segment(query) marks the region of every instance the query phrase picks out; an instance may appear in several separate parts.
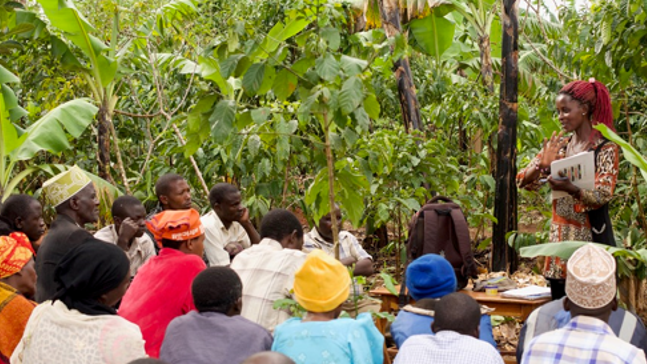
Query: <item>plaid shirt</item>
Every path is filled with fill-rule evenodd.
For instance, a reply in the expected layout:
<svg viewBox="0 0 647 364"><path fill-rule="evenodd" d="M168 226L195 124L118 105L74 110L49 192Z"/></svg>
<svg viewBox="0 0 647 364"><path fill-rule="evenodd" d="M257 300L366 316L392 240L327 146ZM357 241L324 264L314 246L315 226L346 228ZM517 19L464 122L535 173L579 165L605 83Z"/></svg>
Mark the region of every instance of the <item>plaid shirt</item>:
<svg viewBox="0 0 647 364"><path fill-rule="evenodd" d="M239 275L243 285L243 306L241 315L250 320L257 323L271 331L279 324L291 317L289 310L274 310L273 305L276 300L291 297L290 292L293 288L294 274L305 261L306 254L300 251L291 249L284 249L279 242L265 237L260 243L244 250L235 257L230 267Z"/></svg>
<svg viewBox="0 0 647 364"><path fill-rule="evenodd" d="M564 328L549 332L536 337L530 343L529 348L523 357L522 364L584 363L589 364L619 364L623 363L642 364L647 363L643 352L634 346L618 338L606 323L596 318L585 316L576 316Z"/></svg>
<svg viewBox="0 0 647 364"><path fill-rule="evenodd" d="M364 250L355 236L347 231L340 231L339 234L340 259L344 259L349 257L353 257L358 261L366 258L371 259L373 258ZM308 253L316 249L321 249L329 255L334 257L334 245L326 241L321 237L316 228L313 227L311 231L304 235L304 242L303 251Z"/></svg>
<svg viewBox="0 0 647 364"><path fill-rule="evenodd" d="M447 330L443 330L433 335L428 335L422 334L409 337L404 343L396 356L394 364L425 364L429 363L438 364L503 364L502 358L494 347L486 342L470 336L460 334L456 332Z"/></svg>

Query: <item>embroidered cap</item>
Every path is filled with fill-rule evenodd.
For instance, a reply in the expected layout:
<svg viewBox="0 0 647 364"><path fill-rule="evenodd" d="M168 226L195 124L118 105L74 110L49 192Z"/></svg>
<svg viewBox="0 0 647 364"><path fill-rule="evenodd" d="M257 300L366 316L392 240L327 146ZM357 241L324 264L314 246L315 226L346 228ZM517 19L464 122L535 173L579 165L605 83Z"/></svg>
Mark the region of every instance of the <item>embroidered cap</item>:
<svg viewBox="0 0 647 364"><path fill-rule="evenodd" d="M615 260L611 254L605 250L592 244L587 244L576 250L567 263L567 275L565 291L570 301L583 308L592 309L602 308L611 302L616 295L616 280L615 276L616 268L616 264Z"/></svg>
<svg viewBox="0 0 647 364"><path fill-rule="evenodd" d="M55 207L56 207L68 200L82 190L82 189L93 182L90 179L82 169L75 165L73 167L49 179L43 184L42 189L48 203Z"/></svg>
<svg viewBox="0 0 647 364"><path fill-rule="evenodd" d="M200 220L200 214L194 209L186 210L166 210L152 217L153 218L145 223L153 234L159 245L163 239L177 241L183 241L192 239L198 237L204 233L204 228Z"/></svg>
<svg viewBox="0 0 647 364"><path fill-rule="evenodd" d="M24 233L19 232L15 232L7 236L0 236L0 279L2 279L13 275L21 271L23 267L27 264L34 254L34 251L28 238Z"/></svg>

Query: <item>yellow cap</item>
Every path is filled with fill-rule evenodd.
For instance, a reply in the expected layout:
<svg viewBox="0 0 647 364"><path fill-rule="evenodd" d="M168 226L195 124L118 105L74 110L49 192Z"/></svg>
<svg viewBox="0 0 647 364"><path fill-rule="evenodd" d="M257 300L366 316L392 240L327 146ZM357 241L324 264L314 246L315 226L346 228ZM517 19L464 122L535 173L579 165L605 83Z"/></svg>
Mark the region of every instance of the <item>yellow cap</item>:
<svg viewBox="0 0 647 364"><path fill-rule="evenodd" d="M45 196L48 203L56 207L71 198L86 186L93 182L90 179L82 169L75 165L69 169L55 176L45 182L42 187Z"/></svg>
<svg viewBox="0 0 647 364"><path fill-rule="evenodd" d="M340 305L349 297L350 276L346 267L336 260L320 250L314 250L307 257L301 268L295 274L294 291L297 302L308 311L313 312L325 312L332 311Z"/></svg>

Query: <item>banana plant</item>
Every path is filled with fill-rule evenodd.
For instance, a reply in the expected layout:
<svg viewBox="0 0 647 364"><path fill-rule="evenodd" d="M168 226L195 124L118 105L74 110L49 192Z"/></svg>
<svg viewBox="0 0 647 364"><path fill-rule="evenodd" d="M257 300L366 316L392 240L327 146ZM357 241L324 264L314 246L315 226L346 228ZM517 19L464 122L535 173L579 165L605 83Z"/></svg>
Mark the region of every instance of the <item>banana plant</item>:
<svg viewBox="0 0 647 364"><path fill-rule="evenodd" d="M44 166L32 164L19 172L14 173L18 163L32 159L40 152L59 153L70 148L67 133L77 139L91 123L98 110L89 99L76 99L63 104L55 108L23 130L12 123L11 118L11 111L20 106L10 107L16 100L9 100L4 96L14 92L5 84L18 82L18 78L8 71L0 66L0 81L3 91L0 95L0 150L0 202L5 200L16 188L19 183L34 172L41 170Z"/></svg>
<svg viewBox="0 0 647 364"><path fill-rule="evenodd" d="M86 65L82 70L95 102L99 106L98 121L98 140L99 176L104 179L111 180L110 171L111 158L110 145L110 135L116 136L113 124L114 111L119 98L115 88L122 75L129 72L122 63L123 59L133 54L133 42L129 40L121 42L119 38L119 12L123 10L118 0L115 2L110 42L106 43L94 35L98 32L84 17L78 10L72 0L38 0L51 27L60 31L68 42L79 48L83 56L82 60ZM162 26L169 26L173 22L197 11L196 0L175 0L168 3L159 9L151 20L142 27L148 30L146 34L163 31ZM125 177L125 171L122 170L122 176ZM128 182L124 180L124 184L128 187Z"/></svg>

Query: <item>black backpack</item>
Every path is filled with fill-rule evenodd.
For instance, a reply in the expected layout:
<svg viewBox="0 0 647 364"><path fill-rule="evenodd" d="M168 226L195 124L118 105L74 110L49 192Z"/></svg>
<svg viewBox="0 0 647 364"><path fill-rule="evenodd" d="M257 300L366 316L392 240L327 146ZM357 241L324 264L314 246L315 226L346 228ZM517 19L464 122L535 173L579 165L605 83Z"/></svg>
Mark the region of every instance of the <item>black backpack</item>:
<svg viewBox="0 0 647 364"><path fill-rule="evenodd" d="M475 278L477 274L477 267L471 249L471 242L466 219L460 207L449 198L442 196L436 196L425 204L413 217L409 225L409 238L407 242L407 263L423 255L431 253L442 255L450 262L454 269L457 280L457 289L463 289L467 284L470 277ZM404 292L407 281L403 281L400 294L400 304L404 306L406 299Z"/></svg>

